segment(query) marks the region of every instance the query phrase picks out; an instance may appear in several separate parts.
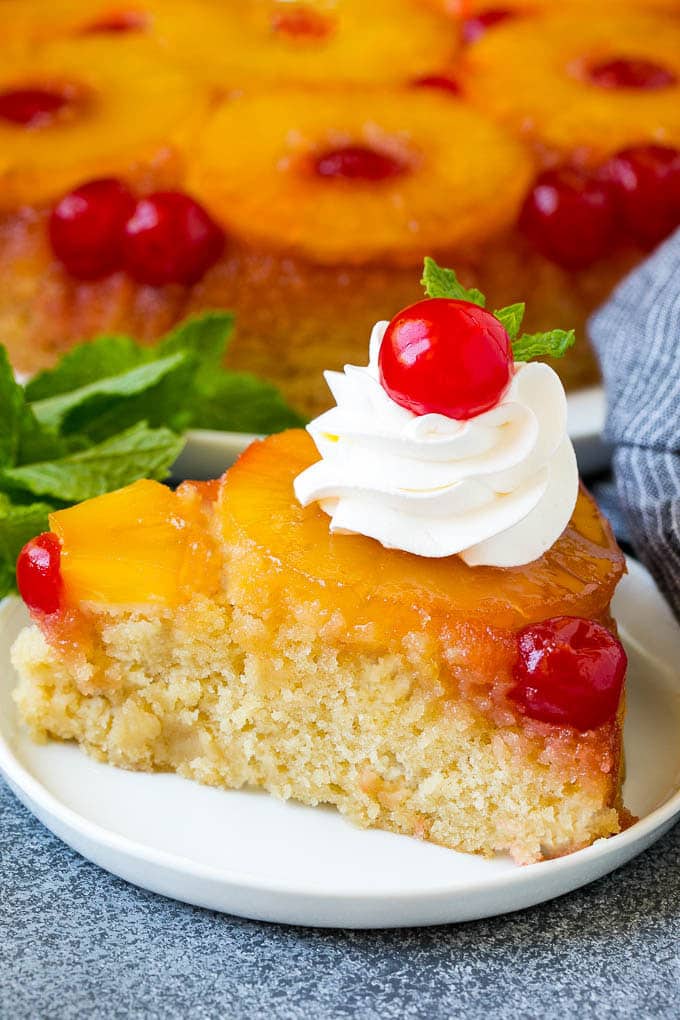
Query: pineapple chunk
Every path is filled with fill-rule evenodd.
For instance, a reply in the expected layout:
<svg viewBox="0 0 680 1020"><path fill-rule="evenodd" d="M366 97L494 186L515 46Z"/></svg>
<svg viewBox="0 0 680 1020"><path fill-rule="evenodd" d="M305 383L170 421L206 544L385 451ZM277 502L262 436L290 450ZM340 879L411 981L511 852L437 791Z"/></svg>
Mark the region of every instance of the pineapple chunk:
<svg viewBox="0 0 680 1020"><path fill-rule="evenodd" d="M175 493L158 482L142 480L124 488L50 515L50 525L62 543L61 568L67 600L70 604L86 602L126 605L144 604L177 605L189 590L212 590L218 582L219 568L212 544L206 532L200 485L185 485Z"/></svg>

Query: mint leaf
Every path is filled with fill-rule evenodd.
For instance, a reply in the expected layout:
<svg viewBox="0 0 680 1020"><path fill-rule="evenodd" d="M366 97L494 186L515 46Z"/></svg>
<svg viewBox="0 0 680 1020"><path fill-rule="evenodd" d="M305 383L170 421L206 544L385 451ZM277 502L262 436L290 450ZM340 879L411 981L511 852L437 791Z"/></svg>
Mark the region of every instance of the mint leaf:
<svg viewBox="0 0 680 1020"><path fill-rule="evenodd" d="M63 356L55 367L41 372L27 383L25 392L28 401L38 401L74 390L105 378L112 377L179 351L192 351L200 357L203 365L212 370L220 367L233 326L233 314L221 311L210 311L187 319L154 345L141 345L125 335L104 335L77 346Z"/></svg>
<svg viewBox="0 0 680 1020"><path fill-rule="evenodd" d="M196 427L221 430L260 433L274 432L303 425L303 419L287 405L280 393L272 384L246 373L225 373L216 378L211 389L199 395L192 416L192 422Z"/></svg>
<svg viewBox="0 0 680 1020"><path fill-rule="evenodd" d="M524 334L518 338L525 310L525 303L519 302L494 311L494 316L502 323L512 342L512 348L515 361L526 361L536 357L545 356L556 358L562 357L575 341L574 331L557 329L533 334ZM439 266L432 257L425 257L421 282L428 297L466 300L485 307L485 296L478 290L464 288L453 270Z"/></svg>
<svg viewBox="0 0 680 1020"><path fill-rule="evenodd" d="M157 349L160 356L180 351L190 351L197 355L199 362L199 370L197 376L197 385L211 382L216 372L223 373L224 369L222 364L234 326L234 317L231 313L220 311L211 311L187 319L160 341Z"/></svg>
<svg viewBox="0 0 680 1020"><path fill-rule="evenodd" d="M8 358L6 350L0 346L0 468L4 465L11 466L27 462L33 459L61 456L65 451L65 446L55 433L38 422L26 401L23 387L15 380Z"/></svg>
<svg viewBox="0 0 680 1020"><path fill-rule="evenodd" d="M575 333L573 329L567 331L559 329L531 334L524 334L512 343L513 356L516 362L524 362L536 357L547 356L560 359L575 342Z"/></svg>
<svg viewBox="0 0 680 1020"><path fill-rule="evenodd" d="M111 398L124 398L149 390L163 378L186 364L187 355L180 351L130 369L117 375L101 378L72 390L36 401L31 406L36 419L45 426L66 431L79 427L91 417L95 410L111 404Z"/></svg>
<svg viewBox="0 0 680 1020"><path fill-rule="evenodd" d="M499 320L506 330L511 340L514 340L517 336L524 316L525 306L525 302L519 302L494 311L493 314Z"/></svg>
<svg viewBox="0 0 680 1020"><path fill-rule="evenodd" d="M196 416L196 408L204 404L220 381L230 375L221 366L233 325L233 316L228 312L212 311L188 319L173 330L155 346L142 346L123 336L105 336L76 348L64 356L56 367L39 375L28 384L26 392L40 420L68 436L72 445L76 434L86 443L98 443L141 420L146 420L150 426L165 426L179 432L194 424L204 425ZM269 388L275 404L272 421L279 417L281 400L276 391ZM212 401L211 418L218 412Z"/></svg>
<svg viewBox="0 0 680 1020"><path fill-rule="evenodd" d="M183 426L228 431L257 432L273 432L302 425L304 421L287 403L274 385L251 374L226 371L221 365L233 330L234 318L230 313L213 311L185 321L160 342L159 349L166 352L189 348L201 358L194 382L194 394L187 406L187 413Z"/></svg>
<svg viewBox="0 0 680 1020"><path fill-rule="evenodd" d="M486 300L483 294L475 288L467 289L460 283L454 270L440 267L432 257L425 257L424 262L423 275L420 281L425 290L426 295L431 298L445 298L469 301L484 308Z"/></svg>
<svg viewBox="0 0 680 1020"><path fill-rule="evenodd" d="M36 535L48 529L48 515L54 508L51 504L40 502L18 506L12 505L7 498L0 495L0 599L16 590L16 560L24 544Z"/></svg>
<svg viewBox="0 0 680 1020"><path fill-rule="evenodd" d="M81 420L79 429L91 442L98 442L140 420L146 420L150 426L165 426L182 433L194 423L202 427L232 428L229 424L206 424L201 418L214 390L224 384L228 390L233 374L225 370L222 363L229 337L233 328L233 315L225 312L209 312L185 321L164 338L156 347L146 351L156 358L182 355L185 360L182 366L162 378L158 384L136 396L104 406L96 416L89 415L86 423ZM237 420L233 415L221 415L218 420L231 422ZM269 387L273 400L280 400L276 391ZM212 418L219 409L211 407Z"/></svg>
<svg viewBox="0 0 680 1020"><path fill-rule="evenodd" d="M39 373L26 383L25 392L28 402L40 401L87 386L99 380L118 375L153 359L153 350L149 351L126 336L106 335L75 347L63 356L55 367Z"/></svg>
<svg viewBox="0 0 680 1020"><path fill-rule="evenodd" d="M25 408L25 400L22 387L16 382L5 348L0 348L0 408L2 412L0 416L0 465L16 463L19 447Z"/></svg>
<svg viewBox="0 0 680 1020"><path fill-rule="evenodd" d="M21 465L37 460L44 460L61 457L68 452L68 445L57 433L38 422L29 406L27 404L22 418L20 440L15 464Z"/></svg>
<svg viewBox="0 0 680 1020"><path fill-rule="evenodd" d="M151 427L166 427L179 434L190 426L192 415L190 407L195 401L195 389L194 380L197 368L194 356L187 354L183 363L163 378L158 384L135 395L101 404L89 409L86 418L69 419L69 441L73 442L78 438L84 439L86 445L99 443L141 421L145 421Z"/></svg>
<svg viewBox="0 0 680 1020"><path fill-rule="evenodd" d="M161 480L167 477L170 467L184 446L184 439L166 428L150 429L145 421L140 423L96 445L57 460L40 462L0 471L0 485L11 492L19 490L35 495L52 497L63 502L78 502L124 486L143 477Z"/></svg>

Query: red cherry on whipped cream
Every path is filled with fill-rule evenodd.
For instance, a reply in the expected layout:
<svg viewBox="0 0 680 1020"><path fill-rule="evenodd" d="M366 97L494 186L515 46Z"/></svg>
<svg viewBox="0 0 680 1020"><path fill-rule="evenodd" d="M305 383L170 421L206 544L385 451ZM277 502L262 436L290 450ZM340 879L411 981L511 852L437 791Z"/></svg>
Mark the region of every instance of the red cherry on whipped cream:
<svg viewBox="0 0 680 1020"><path fill-rule="evenodd" d="M514 672L516 684L509 696L519 704L526 715L534 719L553 724L569 726L581 731L595 729L615 717L619 705L627 664L626 654L621 644L605 627L593 621L574 617L557 617L529 626L517 635L518 656Z"/></svg>
<svg viewBox="0 0 680 1020"><path fill-rule="evenodd" d="M459 420L469 419L495 406L510 382L513 363L511 343L505 328L490 312L468 301L431 297L409 306L392 319L385 333L379 353L379 371L381 384L393 401L418 415L437 413Z"/></svg>
<svg viewBox="0 0 680 1020"><path fill-rule="evenodd" d="M30 609L49 614L59 610L63 586L60 569L61 546L56 534L46 532L29 541L23 548L18 557L16 570L17 584L20 595Z"/></svg>

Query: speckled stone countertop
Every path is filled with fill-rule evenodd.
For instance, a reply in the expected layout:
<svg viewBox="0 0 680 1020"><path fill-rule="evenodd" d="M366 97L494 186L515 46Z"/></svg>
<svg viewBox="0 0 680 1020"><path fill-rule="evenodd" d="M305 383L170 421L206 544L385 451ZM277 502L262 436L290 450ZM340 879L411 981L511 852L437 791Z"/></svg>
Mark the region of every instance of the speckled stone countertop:
<svg viewBox="0 0 680 1020"><path fill-rule="evenodd" d="M525 912L457 926L365 932L310 930L251 922L169 901L126 884L79 857L42 827L15 799L0 779L0 1019L5 1020L126 1020L132 1018L311 1020L348 1017L372 1020L511 1018L674 1018L680 1014L680 826L625 868L580 891Z"/></svg>

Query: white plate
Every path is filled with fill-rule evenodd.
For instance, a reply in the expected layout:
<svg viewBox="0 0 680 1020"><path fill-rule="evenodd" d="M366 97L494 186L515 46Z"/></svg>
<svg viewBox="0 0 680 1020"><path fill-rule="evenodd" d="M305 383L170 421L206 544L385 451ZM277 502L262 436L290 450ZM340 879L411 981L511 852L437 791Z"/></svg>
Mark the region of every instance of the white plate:
<svg viewBox="0 0 680 1020"><path fill-rule="evenodd" d="M610 461L610 449L602 438L606 413L606 400L604 390L600 385L584 389L568 394L567 401L568 413L567 426L576 451L580 471L583 475L596 473L606 468Z"/></svg>
<svg viewBox="0 0 680 1020"><path fill-rule="evenodd" d="M184 449L174 464L172 470L173 477L179 479L188 478L203 480L219 477L258 436L253 434L205 430L190 430L187 434L187 439Z"/></svg>
<svg viewBox="0 0 680 1020"><path fill-rule="evenodd" d="M622 834L560 859L520 868L505 858L486 860L392 834L356 829L332 810L282 803L260 792L220 792L171 775L130 773L91 761L74 746L57 743L34 745L20 729L10 692L16 682L8 658L10 644L27 617L21 604L13 598L0 607L0 770L19 798L48 828L88 859L137 885L183 901L260 920L330 927L369 927L425 925L468 920L524 908L574 889L619 867L659 838L680 814L680 631L646 571L633 561L617 595L615 608L630 658L629 709L625 735L628 775L625 788L626 805L642 819Z"/></svg>
<svg viewBox="0 0 680 1020"><path fill-rule="evenodd" d="M591 387L568 396L568 430L573 440L582 474L589 474L605 468L609 460L609 450L600 438L605 419L605 397L602 387ZM202 430L193 430L188 433L186 446L173 468L174 477L181 478L205 479L218 477L256 437L250 434Z"/></svg>

